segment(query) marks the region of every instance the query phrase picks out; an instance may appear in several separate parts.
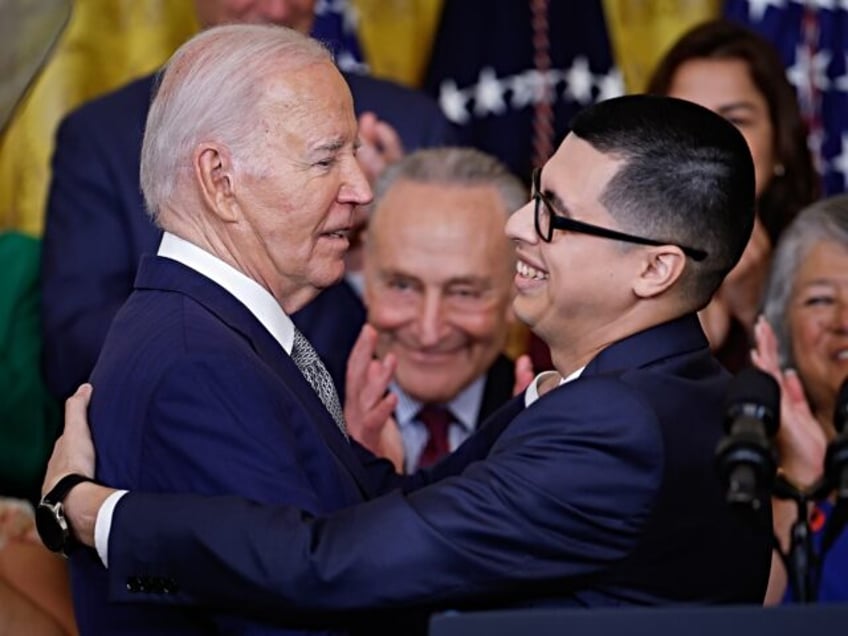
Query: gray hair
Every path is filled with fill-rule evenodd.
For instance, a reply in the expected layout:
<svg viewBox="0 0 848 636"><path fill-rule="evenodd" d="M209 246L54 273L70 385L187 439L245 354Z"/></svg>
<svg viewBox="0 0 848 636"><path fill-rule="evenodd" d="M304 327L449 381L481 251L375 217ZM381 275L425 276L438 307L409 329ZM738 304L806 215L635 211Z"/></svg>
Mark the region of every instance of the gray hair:
<svg viewBox="0 0 848 636"><path fill-rule="evenodd" d="M762 312L774 329L777 337L781 364L783 368L793 367L792 338L788 318L788 309L795 285L795 279L802 263L813 247L822 242L836 243L848 251L848 195L839 195L821 200L803 209L782 235L775 252L764 296Z"/></svg>
<svg viewBox="0 0 848 636"><path fill-rule="evenodd" d="M262 105L268 76L283 70L295 70L315 63L332 61L331 54L319 43L286 27L241 24L216 27L202 32L181 46L168 62L148 115L141 157L141 186L150 216L156 221L161 207L170 199L186 170L190 167L192 153L198 144L207 141L219 142L230 150L235 164L258 174L260 168L255 156L263 128Z"/></svg>
<svg viewBox="0 0 848 636"><path fill-rule="evenodd" d="M419 183L459 186L493 186L498 192L508 215L526 204L528 200L528 192L519 179L514 175L497 159L476 149L461 147L443 147L419 150L408 155L400 161L389 166L380 176L374 188L373 210L378 207L380 201L389 189L399 180L407 180Z"/></svg>

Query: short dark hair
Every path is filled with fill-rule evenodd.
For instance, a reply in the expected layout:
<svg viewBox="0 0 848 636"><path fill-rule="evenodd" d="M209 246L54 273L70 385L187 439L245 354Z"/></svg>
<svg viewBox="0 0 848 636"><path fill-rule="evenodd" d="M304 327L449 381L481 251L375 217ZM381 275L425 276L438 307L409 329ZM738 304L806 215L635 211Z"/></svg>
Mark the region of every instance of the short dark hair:
<svg viewBox="0 0 848 636"><path fill-rule="evenodd" d="M807 130L801 116L795 92L787 78L785 68L774 46L767 40L752 30L723 19L706 22L696 26L684 34L661 59L648 83L647 93L667 96L679 67L692 59L741 60L746 64L752 81L766 102L774 136L773 143L776 163L782 165L783 170L772 177L760 195L758 203L758 214L773 243L802 208L818 198L820 184L807 143Z"/></svg>
<svg viewBox="0 0 848 636"><path fill-rule="evenodd" d="M755 182L753 161L746 142L740 132L722 117L705 108L683 100L650 95L630 95L597 103L578 114L572 122L572 133L600 152L622 159L625 163L607 184L600 201L625 230L638 234L704 250L709 254L701 263L688 258L682 281L683 290L693 309L698 309L707 304L727 273L738 261L749 239L754 223Z"/></svg>

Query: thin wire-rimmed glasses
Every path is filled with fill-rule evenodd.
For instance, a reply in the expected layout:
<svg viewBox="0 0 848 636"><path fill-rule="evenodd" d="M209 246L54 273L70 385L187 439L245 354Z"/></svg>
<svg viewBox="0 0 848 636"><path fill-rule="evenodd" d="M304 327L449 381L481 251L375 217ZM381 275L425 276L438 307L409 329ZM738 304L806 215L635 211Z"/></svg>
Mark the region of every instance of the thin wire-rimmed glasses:
<svg viewBox="0 0 848 636"><path fill-rule="evenodd" d="M535 227L538 235L544 242L551 242L554 230L559 229L637 244L654 246L675 245L695 261L702 261L708 256L707 252L700 249L684 246L673 242L656 240L633 235L583 222L556 214L551 203L542 192L540 186L540 168L536 168L532 175L532 197L535 203Z"/></svg>

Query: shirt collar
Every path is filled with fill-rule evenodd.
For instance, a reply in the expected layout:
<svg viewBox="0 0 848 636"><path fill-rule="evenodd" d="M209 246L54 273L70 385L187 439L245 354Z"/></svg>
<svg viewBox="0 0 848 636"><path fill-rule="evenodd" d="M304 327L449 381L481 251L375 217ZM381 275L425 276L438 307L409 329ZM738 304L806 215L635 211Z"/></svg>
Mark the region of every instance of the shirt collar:
<svg viewBox="0 0 848 636"><path fill-rule="evenodd" d="M485 386L486 377L484 374L459 393L455 398L444 405L450 410L457 422L468 434L475 430ZM424 404L409 396L403 389L393 382L390 389L398 396L398 403L395 410L395 418L399 428L403 429L411 423Z"/></svg>
<svg viewBox="0 0 848 636"><path fill-rule="evenodd" d="M157 254L181 263L221 286L244 305L275 339L290 356L294 335L294 325L271 293L257 282L205 250L169 232L164 232Z"/></svg>
<svg viewBox="0 0 848 636"><path fill-rule="evenodd" d="M537 375L528 386L525 392L525 407L528 407L539 399L538 386L540 380L558 372L550 370L552 371L545 371ZM568 376L560 380L559 387L578 378L579 378L586 367L584 366L573 372Z"/></svg>

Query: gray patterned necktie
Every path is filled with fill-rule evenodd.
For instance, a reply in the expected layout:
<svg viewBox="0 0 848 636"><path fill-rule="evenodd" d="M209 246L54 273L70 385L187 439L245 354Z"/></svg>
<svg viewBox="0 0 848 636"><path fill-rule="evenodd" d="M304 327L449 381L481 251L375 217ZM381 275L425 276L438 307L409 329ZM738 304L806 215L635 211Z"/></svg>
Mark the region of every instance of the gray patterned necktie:
<svg viewBox="0 0 848 636"><path fill-rule="evenodd" d="M295 327L294 332L294 338L291 357L328 411L344 436L348 437L344 420L343 413L333 381L328 371L308 339Z"/></svg>

